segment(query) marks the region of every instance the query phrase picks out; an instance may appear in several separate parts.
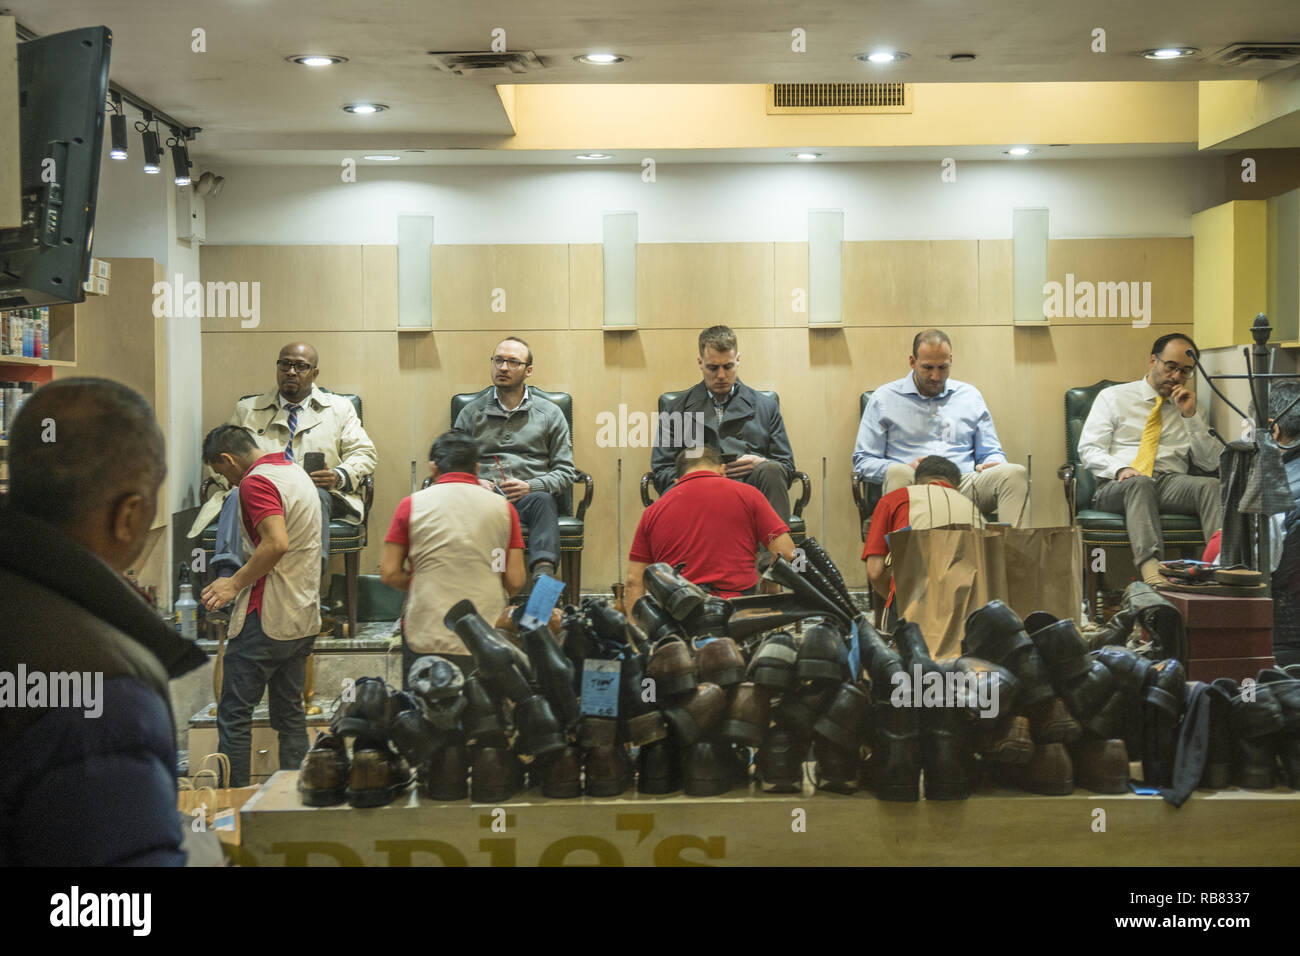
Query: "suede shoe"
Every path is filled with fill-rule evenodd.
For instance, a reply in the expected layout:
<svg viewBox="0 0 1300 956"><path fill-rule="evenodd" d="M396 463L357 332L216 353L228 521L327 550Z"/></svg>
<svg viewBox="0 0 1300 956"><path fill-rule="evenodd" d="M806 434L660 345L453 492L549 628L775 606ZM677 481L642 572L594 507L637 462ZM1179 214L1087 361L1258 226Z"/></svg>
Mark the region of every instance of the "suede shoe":
<svg viewBox="0 0 1300 956"><path fill-rule="evenodd" d="M716 637L695 643L695 672L700 683L714 683L726 690L740 683L744 678L746 665L743 657L735 641L729 637Z"/></svg>
<svg viewBox="0 0 1300 956"><path fill-rule="evenodd" d="M665 707L663 715L677 741L683 747L694 743L721 721L727 710L728 704L725 692L716 684L704 683L699 685L692 695Z"/></svg>
<svg viewBox="0 0 1300 956"><path fill-rule="evenodd" d="M585 789L588 796L605 798L618 796L625 792L632 784L633 767L625 749L621 744L607 747L594 747L587 750L585 757Z"/></svg>
<svg viewBox="0 0 1300 956"><path fill-rule="evenodd" d="M343 738L330 733L321 732L317 734L315 743L305 756L300 769L298 787L303 805L308 806L333 806L346 802L350 768L346 746Z"/></svg>
<svg viewBox="0 0 1300 956"><path fill-rule="evenodd" d="M726 716L719 728L719 736L721 740L745 746L757 747L762 743L770 721L770 701L766 691L756 687L752 682L738 684L732 693Z"/></svg>
<svg viewBox="0 0 1300 956"><path fill-rule="evenodd" d="M747 676L756 686L777 694L788 691L794 686L797 650L793 636L785 632L776 632L763 641L750 663Z"/></svg>
<svg viewBox="0 0 1300 956"><path fill-rule="evenodd" d="M661 795L677 792L683 788L681 758L677 745L671 740L665 739L646 744L639 749L637 760L637 788L640 793L652 795Z"/></svg>
<svg viewBox="0 0 1300 956"><path fill-rule="evenodd" d="M777 725L769 728L757 752L756 769L758 780L767 792L782 793L796 793L801 791L804 777L804 764L808 751L808 741Z"/></svg>
<svg viewBox="0 0 1300 956"><path fill-rule="evenodd" d="M346 794L349 805L355 808L371 808L387 805L411 784L412 776L411 769L403 759L391 750L382 735L370 736L358 736L354 747Z"/></svg>

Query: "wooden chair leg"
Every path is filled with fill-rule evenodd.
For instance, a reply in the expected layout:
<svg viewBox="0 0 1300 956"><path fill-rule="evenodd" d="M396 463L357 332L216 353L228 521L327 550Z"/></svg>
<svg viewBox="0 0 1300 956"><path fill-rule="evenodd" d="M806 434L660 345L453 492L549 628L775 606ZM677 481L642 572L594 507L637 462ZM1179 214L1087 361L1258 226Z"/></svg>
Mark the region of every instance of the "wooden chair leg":
<svg viewBox="0 0 1300 956"><path fill-rule="evenodd" d="M561 551L562 574L566 584L567 598L570 603L577 604L581 598L581 550Z"/></svg>
<svg viewBox="0 0 1300 956"><path fill-rule="evenodd" d="M344 553L347 596L348 633L349 639L356 639L357 633L358 581L360 552L354 551L349 551Z"/></svg>

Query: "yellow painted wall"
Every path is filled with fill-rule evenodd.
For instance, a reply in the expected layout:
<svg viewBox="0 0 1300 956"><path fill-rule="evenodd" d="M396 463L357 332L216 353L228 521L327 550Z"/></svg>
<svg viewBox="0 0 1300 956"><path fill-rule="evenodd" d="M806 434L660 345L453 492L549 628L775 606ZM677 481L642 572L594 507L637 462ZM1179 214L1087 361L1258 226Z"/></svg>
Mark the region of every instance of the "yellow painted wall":
<svg viewBox="0 0 1300 956"><path fill-rule="evenodd" d="M1255 314L1267 309L1267 203L1261 200L1240 200L1222 204L1193 215L1194 335L1200 348L1207 349L1251 342L1249 330Z"/></svg>

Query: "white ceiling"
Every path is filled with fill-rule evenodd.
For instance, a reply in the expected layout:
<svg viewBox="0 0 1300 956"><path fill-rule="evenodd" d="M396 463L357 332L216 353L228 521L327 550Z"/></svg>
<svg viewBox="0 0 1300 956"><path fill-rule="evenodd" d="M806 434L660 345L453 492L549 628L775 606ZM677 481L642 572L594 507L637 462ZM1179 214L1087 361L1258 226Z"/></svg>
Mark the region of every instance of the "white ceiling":
<svg viewBox="0 0 1300 956"><path fill-rule="evenodd" d="M7 0L6 10L38 35L101 23L113 29L112 78L182 121L205 130L192 149L197 157L250 162L330 162L328 147L352 150L473 143L475 136L496 138L512 132L492 83L721 83L836 82L885 79L915 82L1206 80L1258 78L1267 71L1218 66L1212 55L1233 42L1300 40L1300 0L866 0L793 4L786 0L485 0L455 3L436 0ZM508 49L536 51L545 69L521 77L457 77L438 72L427 52L487 50L495 27L504 28ZM901 64L880 68L858 63L854 55L888 45L912 54ZM1141 49L1169 45L1199 47L1200 57L1156 63L1135 55ZM347 56L348 64L312 70L285 62L285 56L316 52ZM599 48L628 56L624 65L604 68L577 64L572 57ZM354 116L341 111L343 103L376 100L392 107L378 116ZM424 154L423 163L487 161L487 152ZM571 157L511 152L501 162L572 161ZM1105 28L1108 53L1091 52L1092 30ZM807 53L791 52L791 30L806 30ZM206 30L206 53L191 52L194 29ZM973 51L974 63L950 63L947 54ZM730 156L725 161L773 161L773 150L760 159Z"/></svg>

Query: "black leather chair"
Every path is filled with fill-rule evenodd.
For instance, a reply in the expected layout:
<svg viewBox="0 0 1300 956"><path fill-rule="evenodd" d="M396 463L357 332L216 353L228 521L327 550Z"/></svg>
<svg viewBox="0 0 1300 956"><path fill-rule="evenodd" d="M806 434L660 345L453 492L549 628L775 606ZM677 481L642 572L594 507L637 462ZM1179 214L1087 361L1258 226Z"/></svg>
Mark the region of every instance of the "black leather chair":
<svg viewBox="0 0 1300 956"><path fill-rule="evenodd" d="M795 470L791 484L796 481L802 482L802 491L800 497L793 503L789 526L792 539L796 545L802 543L806 536L806 523L801 513L811 498L811 479L804 471ZM648 506L655 500L650 497L650 492L653 487L653 472L647 471L642 477L640 484L640 493L644 508ZM683 391L664 392L658 398L658 411L662 416ZM779 395L773 391L756 390L759 394L773 399L779 407Z"/></svg>
<svg viewBox="0 0 1300 956"><path fill-rule="evenodd" d="M342 554L344 558L347 595L348 637L356 637L357 622L359 558L368 541L368 519L373 499L373 477L369 475L360 480L358 491L364 506L363 520L359 525L337 519L330 520L330 555ZM210 562L215 550L217 524L214 520L201 534L201 544ZM358 420L362 422L362 400L358 395L333 392L317 385L318 390L347 399L353 404ZM205 500L209 489L218 480L210 476L203 481L200 490L200 500ZM250 394L240 399L257 397Z"/></svg>
<svg viewBox="0 0 1300 956"><path fill-rule="evenodd" d="M1080 527L1084 550L1084 594L1090 605L1096 592L1097 579L1089 555L1094 548L1132 548L1123 514L1096 510L1091 507L1098 481L1081 463L1078 450L1080 436L1094 401L1103 389L1120 383L1104 379L1091 386L1072 388L1066 391L1064 400L1067 462L1058 470L1063 483L1072 525ZM1166 548L1204 548L1205 540L1197 515L1163 514L1159 517Z"/></svg>
<svg viewBox="0 0 1300 956"><path fill-rule="evenodd" d="M593 497L594 481L591 475L579 470L573 483L585 485L584 495L574 512L572 485L558 496L561 576L569 588L568 600L576 603L581 596L581 571L584 540L584 517ZM569 428L571 448L573 443L573 418L572 399L569 393L547 391L530 384L528 390L557 405L563 413ZM452 397L450 409L450 424L454 424L461 411L474 400L492 391L492 385L477 392L456 394ZM528 531L523 529L525 545L528 539ZM426 488L432 479L426 479L422 486Z"/></svg>

